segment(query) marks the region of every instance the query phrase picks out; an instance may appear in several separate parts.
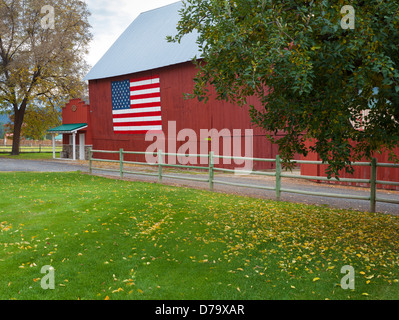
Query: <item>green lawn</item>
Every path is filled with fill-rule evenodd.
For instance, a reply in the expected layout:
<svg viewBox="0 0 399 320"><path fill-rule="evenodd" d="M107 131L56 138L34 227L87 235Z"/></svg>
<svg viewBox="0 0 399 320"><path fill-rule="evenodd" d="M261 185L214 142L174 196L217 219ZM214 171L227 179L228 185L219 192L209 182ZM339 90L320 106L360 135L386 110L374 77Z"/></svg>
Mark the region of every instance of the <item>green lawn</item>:
<svg viewBox="0 0 399 320"><path fill-rule="evenodd" d="M0 299L213 299L252 300L288 299L399 299L399 217L262 200L154 184L114 180L75 173L0 173ZM341 268L350 264L356 271L354 290L340 288ZM51 265L55 270L55 290L41 289L41 267Z"/></svg>
<svg viewBox="0 0 399 320"><path fill-rule="evenodd" d="M53 153L47 152L43 152L41 153L20 153L20 155L18 156L13 156L9 154L5 153L0 153L0 158L16 159L27 160L46 160L53 159ZM59 152L57 153L56 154L56 158L60 158L60 152Z"/></svg>

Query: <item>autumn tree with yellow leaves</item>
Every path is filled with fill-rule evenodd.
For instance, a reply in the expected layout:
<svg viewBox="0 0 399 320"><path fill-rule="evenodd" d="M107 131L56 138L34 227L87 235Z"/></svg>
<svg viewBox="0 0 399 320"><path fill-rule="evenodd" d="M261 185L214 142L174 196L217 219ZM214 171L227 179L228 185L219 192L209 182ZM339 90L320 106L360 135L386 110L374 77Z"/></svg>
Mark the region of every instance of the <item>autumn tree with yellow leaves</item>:
<svg viewBox="0 0 399 320"><path fill-rule="evenodd" d="M14 134L12 154L18 156L20 141L21 131L25 115L36 98L44 102L56 99L74 98L81 96L85 85L82 79L88 67L83 57L87 53L88 45L92 37L88 20L89 14L86 2L75 0L49 0L45 2L37 0L0 0L0 109L7 111L14 117Z"/></svg>

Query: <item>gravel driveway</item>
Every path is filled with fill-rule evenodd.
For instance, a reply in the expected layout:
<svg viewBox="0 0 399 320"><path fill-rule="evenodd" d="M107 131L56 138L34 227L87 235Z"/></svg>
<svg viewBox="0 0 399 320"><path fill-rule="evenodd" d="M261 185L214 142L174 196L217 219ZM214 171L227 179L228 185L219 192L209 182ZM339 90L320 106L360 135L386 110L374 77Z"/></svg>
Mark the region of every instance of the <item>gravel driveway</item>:
<svg viewBox="0 0 399 320"><path fill-rule="evenodd" d="M63 172L80 171L88 174L88 166L87 162L59 160L38 161L34 160L26 160L0 159L0 171L7 172L21 171L24 172ZM301 203L321 205L346 209L353 209L363 211L369 211L369 201L350 199L344 199L324 197L320 197L290 193L282 193L281 200ZM369 189L320 184L304 180L294 179L283 179L281 188L296 189L317 192L322 192L340 194L348 194L369 196ZM215 183L214 187L214 191L268 199L275 199L275 195L274 191L262 190L258 189L229 186ZM221 181L274 187L274 178L270 177L238 176L222 174L216 174L215 179ZM208 183L187 181L169 178L164 178L162 183L171 185L186 186L201 189L209 189ZM399 205L395 204L377 203L377 212L399 215ZM135 175L125 174L124 179L149 182L157 182L157 178ZM378 190L378 196L389 199L399 200L399 192L395 191ZM93 174L115 178L119 177L119 173L115 173L98 170L94 170ZM202 178L199 174L192 175L187 174L189 177Z"/></svg>
<svg viewBox="0 0 399 320"><path fill-rule="evenodd" d="M80 165L70 163L66 161L56 161L58 160L50 161L24 160L20 160L0 158L0 172L54 172L64 172L77 171L79 170L88 172L87 167Z"/></svg>

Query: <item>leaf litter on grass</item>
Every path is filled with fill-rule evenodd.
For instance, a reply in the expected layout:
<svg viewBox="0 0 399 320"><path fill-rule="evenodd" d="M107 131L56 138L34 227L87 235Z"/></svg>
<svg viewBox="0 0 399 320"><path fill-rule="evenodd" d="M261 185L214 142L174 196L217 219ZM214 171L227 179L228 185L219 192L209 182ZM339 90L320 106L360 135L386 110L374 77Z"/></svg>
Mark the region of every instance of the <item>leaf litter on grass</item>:
<svg viewBox="0 0 399 320"><path fill-rule="evenodd" d="M134 298L147 297L169 298L178 296L170 289L172 285L181 290L183 298L191 297L191 288L201 287L225 293L226 297L263 298L271 292L279 294L285 290L290 292L282 297L308 297L329 298L327 294L343 292L339 287L341 266L351 265L356 269L357 281L363 298L375 298L387 288L398 285L399 219L393 216L261 200L151 184L116 181L77 174L27 175L19 174L11 178L14 192L22 192L27 198L17 198L19 202L2 209L1 230L6 240L0 244L5 251L0 258L15 257L17 266L23 267L20 272L33 265L40 266L42 261L63 264L62 268L72 268L64 276L68 281L61 284L68 287L76 285L84 272L94 275L88 268L95 266L98 283L93 289L95 293L88 293L88 297L101 298L130 297ZM5 203L10 196L5 189L0 189ZM44 188L47 194L39 196L34 191ZM77 271L71 264L77 264L84 271ZM41 199L40 209L32 199ZM90 283L90 279L82 279L82 283ZM38 280L41 274L31 277ZM20 253L32 251L28 255ZM193 285L180 285L189 282ZM39 211L45 209L46 215ZM18 211L23 205L24 211ZM150 278L155 273L157 278Z"/></svg>

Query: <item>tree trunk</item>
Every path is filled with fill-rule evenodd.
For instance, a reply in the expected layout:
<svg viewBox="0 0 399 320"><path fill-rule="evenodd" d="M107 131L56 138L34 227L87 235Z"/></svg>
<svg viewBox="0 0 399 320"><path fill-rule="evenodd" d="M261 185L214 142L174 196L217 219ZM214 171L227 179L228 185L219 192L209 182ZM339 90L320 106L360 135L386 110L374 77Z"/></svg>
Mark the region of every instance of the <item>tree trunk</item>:
<svg viewBox="0 0 399 320"><path fill-rule="evenodd" d="M18 108L14 108L14 121L13 142L11 155L16 155L17 157L20 153L20 143L22 126L24 118L26 107L26 102L24 101L21 105L19 109Z"/></svg>

